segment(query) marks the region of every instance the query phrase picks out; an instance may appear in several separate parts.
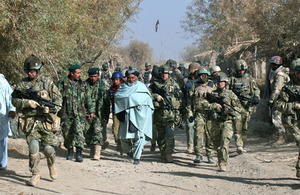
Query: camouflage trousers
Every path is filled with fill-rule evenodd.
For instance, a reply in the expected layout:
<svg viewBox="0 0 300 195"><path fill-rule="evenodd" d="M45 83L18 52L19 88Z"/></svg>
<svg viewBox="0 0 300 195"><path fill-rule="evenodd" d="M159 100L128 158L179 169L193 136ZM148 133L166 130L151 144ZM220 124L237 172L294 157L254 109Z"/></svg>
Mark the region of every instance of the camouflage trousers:
<svg viewBox="0 0 300 195"><path fill-rule="evenodd" d="M47 159L47 164L50 165L54 164L55 160L55 151L53 146L57 145L57 143L55 133L45 129L41 121L32 119L28 121L28 125L24 132L26 137L26 139L29 149L29 169L33 174L37 174L39 173L39 169L40 155L39 156L40 144L41 144L44 149L44 152Z"/></svg>
<svg viewBox="0 0 300 195"><path fill-rule="evenodd" d="M94 116L93 120L88 120L86 123L86 127L85 136L86 144L89 146L98 145L102 145L104 144L103 137L103 133L102 135L103 130L101 121L98 116Z"/></svg>
<svg viewBox="0 0 300 195"><path fill-rule="evenodd" d="M273 109L272 112L272 122L274 126L279 134L284 134L285 132L285 128L283 127L282 120L282 113L280 111L276 110Z"/></svg>
<svg viewBox="0 0 300 195"><path fill-rule="evenodd" d="M237 148L238 147L244 147L247 140L248 126L249 120L250 122L251 114L249 110L249 112L245 110L245 111L242 112L241 116L235 118L233 121L235 127L234 134Z"/></svg>
<svg viewBox="0 0 300 195"><path fill-rule="evenodd" d="M112 117L113 120L112 129L115 141L115 143L117 143L119 139L118 136L119 132L120 122L116 115L113 114Z"/></svg>
<svg viewBox="0 0 300 195"><path fill-rule="evenodd" d="M297 121L296 121L294 125L292 127L288 127L287 126L286 131L293 135L295 141L298 147L298 160L296 164L296 169L299 170L300 170L300 124L299 120Z"/></svg>
<svg viewBox="0 0 300 195"><path fill-rule="evenodd" d="M187 147L193 146L194 144L194 122L190 123L187 121L186 124L186 129L187 143Z"/></svg>
<svg viewBox="0 0 300 195"><path fill-rule="evenodd" d="M212 123L211 133L213 144L214 147L217 152L218 161L218 165L225 165L226 167L229 157L229 144L231 139L233 135L232 120L228 120L224 121L220 120L213 120Z"/></svg>
<svg viewBox="0 0 300 195"><path fill-rule="evenodd" d="M67 148L72 148L73 146L81 148L84 148L85 140L84 134L85 128L85 121L80 119L80 117L74 117L76 118L70 117L63 121L63 123L62 128L64 140L64 146Z"/></svg>
<svg viewBox="0 0 300 195"><path fill-rule="evenodd" d="M174 131L174 123L167 122L164 124L156 124L157 136L157 140L161 153L166 154L172 154L173 150L175 146Z"/></svg>
<svg viewBox="0 0 300 195"><path fill-rule="evenodd" d="M195 133L194 142L195 143L194 148L196 156L203 156L204 154L203 148L205 143L206 156L210 156L214 155L214 151L213 144L211 138L211 121L207 121L206 116L204 113L197 113L195 117L195 121L194 130Z"/></svg>

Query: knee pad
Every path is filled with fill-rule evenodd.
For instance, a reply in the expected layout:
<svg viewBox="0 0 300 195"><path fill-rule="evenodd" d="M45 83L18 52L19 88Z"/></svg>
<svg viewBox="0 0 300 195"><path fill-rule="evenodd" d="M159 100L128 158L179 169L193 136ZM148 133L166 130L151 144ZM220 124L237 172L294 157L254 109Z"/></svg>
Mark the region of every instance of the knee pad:
<svg viewBox="0 0 300 195"><path fill-rule="evenodd" d="M34 156L38 154L39 150L39 144L38 140L32 140L29 144L29 154L32 156Z"/></svg>
<svg viewBox="0 0 300 195"><path fill-rule="evenodd" d="M47 144L44 148L44 153L47 158L51 157L55 152L54 148L52 146L48 145Z"/></svg>

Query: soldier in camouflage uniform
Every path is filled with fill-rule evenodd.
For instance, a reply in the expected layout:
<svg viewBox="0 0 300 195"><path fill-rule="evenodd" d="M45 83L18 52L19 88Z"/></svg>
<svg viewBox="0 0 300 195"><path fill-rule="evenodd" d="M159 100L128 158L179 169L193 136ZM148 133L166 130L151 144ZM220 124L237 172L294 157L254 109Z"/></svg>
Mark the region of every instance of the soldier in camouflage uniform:
<svg viewBox="0 0 300 195"><path fill-rule="evenodd" d="M143 83L148 87L149 87L151 78L152 78L152 74L150 73L152 73L151 64L150 62L146 62L145 64L145 68L142 72L141 70L141 76L143 80Z"/></svg>
<svg viewBox="0 0 300 195"><path fill-rule="evenodd" d="M274 146L282 144L285 142L284 133L285 135L285 129L282 124L281 120L282 116L281 112L275 109L274 104L277 100L282 89L282 88L290 79L288 75L289 73L289 69L285 67L282 66L282 58L279 56L273 56L270 60L270 65L272 69L269 74L268 79L269 77L270 89L270 95L268 103L269 110L271 111L272 122L277 131L278 135L278 139L275 143L274 141Z"/></svg>
<svg viewBox="0 0 300 195"><path fill-rule="evenodd" d="M204 153L203 149L204 143L206 137L205 146L207 159L209 164L214 164L215 162L213 158L214 152L213 144L212 143L210 133L211 135L211 121L208 117L208 111L212 109L215 104L209 104L207 100L205 99L206 93L210 93L214 90L214 86L213 82L208 80L210 73L205 67L200 67L198 71L198 77L199 77L198 81L194 83L192 88L189 92L189 102L187 107L188 111L188 121L191 122L195 121L194 128L195 135L194 139L195 143L195 150L196 158L194 161L194 163L198 164L203 162L203 157Z"/></svg>
<svg viewBox="0 0 300 195"><path fill-rule="evenodd" d="M210 68L211 78L214 82L215 84L217 81L217 77L219 72L221 72L221 68L218 66L214 66Z"/></svg>
<svg viewBox="0 0 300 195"><path fill-rule="evenodd" d="M162 65L159 70L160 77L154 79L152 84L149 87L152 93L152 96L155 109L153 120L157 130L158 134L157 140L161 153L161 157L166 160L167 164L173 162L172 155L175 143L174 134L174 128L176 123L177 113L178 110L181 109L182 99L182 93L179 86L170 76L170 69L169 65Z"/></svg>
<svg viewBox="0 0 300 195"><path fill-rule="evenodd" d="M170 59L166 61L166 64L169 65L170 68L172 72L170 75L170 77L174 80L179 84L180 88L182 88L184 84L183 79L183 75L181 73L176 67L177 62L171 59Z"/></svg>
<svg viewBox="0 0 300 195"><path fill-rule="evenodd" d="M275 104L276 108L277 109L281 111L283 115L283 124L286 128L286 130L292 134L297 145L299 149L298 150L298 160L296 166L296 177L300 178L300 59L293 60L290 66L291 72L290 77L291 75L291 81L287 83L286 84L282 89L281 93L278 100Z"/></svg>
<svg viewBox="0 0 300 195"><path fill-rule="evenodd" d="M198 76L197 73L198 69L202 66L198 63L194 63L196 62L189 64L189 71L190 73L188 77L186 78L184 78L184 86L183 90L184 96L184 102L183 100L184 107L187 107L187 103L189 98L189 94L192 87L197 80ZM187 120L187 111L183 113L183 120L186 121L185 128L186 128L187 144L187 153L193 153L194 147L194 121L191 121ZM194 111L192 107L190 111Z"/></svg>
<svg viewBox="0 0 300 195"><path fill-rule="evenodd" d="M109 99L107 98L107 94L105 89L105 85L100 77L99 72L99 68L92 68L88 70L89 77L86 82L91 94L91 100L94 101L95 108L95 112L94 116L92 120L88 120L86 124L86 134L85 136L87 145L90 146L90 157L94 160L99 160L101 153L101 148L102 146L106 148L108 144L107 140L106 131L104 134L103 131L102 122L104 119L106 124L108 120L109 106Z"/></svg>
<svg viewBox="0 0 300 195"><path fill-rule="evenodd" d="M247 151L244 149L246 140L247 140L248 124L250 120L252 110L254 105L258 104L260 99L260 91L255 80L246 72L248 68L247 63L241 59L236 61L235 66L236 73L230 78L229 85L229 89L235 93L239 99L243 108L241 115L241 120L234 120L235 128L235 136L237 151L240 155L241 154Z"/></svg>
<svg viewBox="0 0 300 195"><path fill-rule="evenodd" d="M116 69L115 67L114 72L122 72L123 70L123 69L120 62L117 62L116 65Z"/></svg>
<svg viewBox="0 0 300 195"><path fill-rule="evenodd" d="M110 87L111 83L111 77L112 75L108 68L108 64L106 63L105 62L102 66L101 74L101 78L104 83L105 83L106 89L108 89Z"/></svg>
<svg viewBox="0 0 300 195"><path fill-rule="evenodd" d="M180 63L178 69L181 73L184 78L187 77L188 77L189 73L189 71L185 68L184 63Z"/></svg>
<svg viewBox="0 0 300 195"><path fill-rule="evenodd" d="M84 133L85 129L85 125L87 118L88 113L88 120L92 120L95 112L95 107L94 103L91 99L90 91L89 91L86 83L80 79L81 71L79 65L72 65L69 69L70 74L66 77L61 79L58 83L58 87L62 95L63 99L63 107L58 115L61 117L63 123L62 128L64 140L64 145L68 151L67 160L72 160L74 156L73 146L77 147L76 148L76 162L82 162L82 151L84 147L85 141Z"/></svg>
<svg viewBox="0 0 300 195"><path fill-rule="evenodd" d="M227 162L229 158L229 144L231 139L233 135L233 131L232 124L234 118L242 117L239 114L242 108L238 98L231 90L227 89L229 80L226 74L222 72L220 72L217 79L217 89L212 92L211 97L207 95L207 100L212 104L210 108L213 109L210 113L210 116L212 119L211 135L214 147L217 152L218 160L219 171L224 172L226 171Z"/></svg>
<svg viewBox="0 0 300 195"><path fill-rule="evenodd" d="M60 92L51 79L40 75L40 70L43 64L34 54L25 60L24 65L24 69L28 76L18 83L12 95L12 104L16 107L19 118L19 122L22 130L25 134L29 149L29 168L32 173L32 177L27 184L32 186L36 186L40 180L39 164L40 160L39 148L40 142L43 147L44 154L47 159L47 164L50 172L50 176L53 180L57 178L58 174L55 165L55 151L54 146L57 144L56 139L55 132L59 130L59 119L56 115L57 111L59 111L62 102L62 98ZM51 109L47 106L45 106L31 99L20 98L17 94L18 94L17 90L24 92L27 90L36 91L40 97L46 99L55 104L58 105Z"/></svg>

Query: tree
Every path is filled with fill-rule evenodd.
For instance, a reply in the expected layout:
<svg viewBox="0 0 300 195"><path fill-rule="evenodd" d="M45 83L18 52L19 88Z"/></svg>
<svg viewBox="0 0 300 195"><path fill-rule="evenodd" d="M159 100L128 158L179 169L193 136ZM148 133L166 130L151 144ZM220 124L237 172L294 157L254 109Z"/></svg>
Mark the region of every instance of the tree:
<svg viewBox="0 0 300 195"><path fill-rule="evenodd" d="M137 13L139 4L142 0L83 0L79 1L73 0L66 1L62 0L38 1L30 0L25 1L17 0L7 0L0 3L0 71L4 73L9 79L20 78L15 76L23 73L22 63L26 57L32 54L36 54L47 64L44 69L51 74L53 69L57 69L58 72L66 72L68 66L75 63L82 64L89 62L94 62L100 57L107 47L113 43L115 37L125 28L124 23L129 20Z"/></svg>
<svg viewBox="0 0 300 195"><path fill-rule="evenodd" d="M129 57L130 61L138 68L143 70L145 62L150 61L152 61L153 52L148 43L140 42L142 41L132 40L129 45L128 47Z"/></svg>

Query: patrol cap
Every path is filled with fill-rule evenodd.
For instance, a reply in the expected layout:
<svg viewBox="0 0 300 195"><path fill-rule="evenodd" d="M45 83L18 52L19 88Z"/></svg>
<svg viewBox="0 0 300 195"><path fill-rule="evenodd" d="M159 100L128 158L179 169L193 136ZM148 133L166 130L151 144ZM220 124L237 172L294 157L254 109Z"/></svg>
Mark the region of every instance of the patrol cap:
<svg viewBox="0 0 300 195"><path fill-rule="evenodd" d="M99 74L100 69L95 67L94 67L92 69L91 67L88 71L88 74L92 75L97 74Z"/></svg>
<svg viewBox="0 0 300 195"><path fill-rule="evenodd" d="M145 65L145 67L150 66L151 66L151 63L150 62L146 62Z"/></svg>
<svg viewBox="0 0 300 195"><path fill-rule="evenodd" d="M81 69L80 65L76 64L75 65L71 65L69 68L69 71L72 72L76 70L77 69Z"/></svg>

